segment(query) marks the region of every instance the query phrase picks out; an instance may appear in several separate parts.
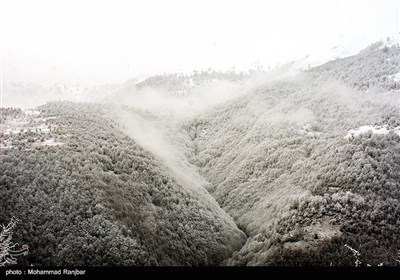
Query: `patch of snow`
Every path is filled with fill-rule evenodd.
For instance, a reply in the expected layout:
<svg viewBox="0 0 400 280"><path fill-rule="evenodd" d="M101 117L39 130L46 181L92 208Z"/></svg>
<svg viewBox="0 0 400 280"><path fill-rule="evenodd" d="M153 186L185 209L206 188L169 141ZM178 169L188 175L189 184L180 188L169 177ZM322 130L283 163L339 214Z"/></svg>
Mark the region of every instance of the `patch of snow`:
<svg viewBox="0 0 400 280"><path fill-rule="evenodd" d="M11 146L4 146L0 145L0 149L10 149L13 147Z"/></svg>
<svg viewBox="0 0 400 280"><path fill-rule="evenodd" d="M191 77L190 79L189 77L189 82L188 86L191 88L195 87L196 85Z"/></svg>
<svg viewBox="0 0 400 280"><path fill-rule="evenodd" d="M47 125L43 124L40 125L35 128L37 129L44 133L49 133L50 131L49 127Z"/></svg>
<svg viewBox="0 0 400 280"><path fill-rule="evenodd" d="M60 116L53 116L49 117L43 118L43 121L54 119L58 118Z"/></svg>
<svg viewBox="0 0 400 280"><path fill-rule="evenodd" d="M29 121L25 120L17 119L13 119L9 121L9 124L16 126L15 125L21 126L25 126L29 124Z"/></svg>
<svg viewBox="0 0 400 280"><path fill-rule="evenodd" d="M351 129L346 136L343 137L346 139L350 139L359 135L364 134L370 131L374 134L387 134L392 130L397 134L400 136L400 127L397 127L393 129L389 129L389 127L387 126L376 126L376 127L369 125L365 125L355 129Z"/></svg>
<svg viewBox="0 0 400 280"><path fill-rule="evenodd" d="M40 115L40 111L39 111L32 109L25 109L24 112L26 115L33 116L38 116Z"/></svg>
<svg viewBox="0 0 400 280"><path fill-rule="evenodd" d="M301 130L300 128L300 133L303 134L307 134L309 136L314 136L312 137L320 136L321 134L320 132L316 131L314 127L310 124L306 124L306 126L305 124Z"/></svg>
<svg viewBox="0 0 400 280"><path fill-rule="evenodd" d="M21 132L19 129L14 129L14 130L9 128L5 130L7 131L4 133L5 135L18 134Z"/></svg>
<svg viewBox="0 0 400 280"><path fill-rule="evenodd" d="M388 75L388 78L390 78L394 80L396 82L400 82L400 72L392 75Z"/></svg>
<svg viewBox="0 0 400 280"><path fill-rule="evenodd" d="M57 146L64 145L64 143L60 142L56 142L55 140L51 138L52 139L48 139L42 142L39 142L35 143L37 147L38 146Z"/></svg>

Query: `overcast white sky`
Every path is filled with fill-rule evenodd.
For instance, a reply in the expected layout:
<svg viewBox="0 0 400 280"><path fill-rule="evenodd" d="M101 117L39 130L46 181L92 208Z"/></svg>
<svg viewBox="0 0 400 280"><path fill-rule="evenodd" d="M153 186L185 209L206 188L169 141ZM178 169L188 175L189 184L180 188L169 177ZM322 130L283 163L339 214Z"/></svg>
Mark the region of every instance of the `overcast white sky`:
<svg viewBox="0 0 400 280"><path fill-rule="evenodd" d="M35 1L0 0L1 39L3 47L3 81L25 81L45 84L56 82L101 84L119 82L144 75L212 68L219 70L228 69L235 65L240 68L254 66L257 61L263 65L274 65L278 62L282 63L337 46L352 50L358 50L382 38L389 36L399 37L399 1L388 0L374 1L336 1L326 1L208 0L152 0L132 1L113 0L107 1L95 0Z"/></svg>

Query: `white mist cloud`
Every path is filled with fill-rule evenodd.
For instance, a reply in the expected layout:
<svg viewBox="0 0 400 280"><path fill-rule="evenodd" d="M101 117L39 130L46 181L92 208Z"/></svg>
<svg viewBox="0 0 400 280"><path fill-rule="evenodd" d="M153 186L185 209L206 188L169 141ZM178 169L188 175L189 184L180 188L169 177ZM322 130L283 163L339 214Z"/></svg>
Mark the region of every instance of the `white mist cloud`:
<svg viewBox="0 0 400 280"><path fill-rule="evenodd" d="M184 136L179 134L175 126L177 124L170 120L153 119L145 117L139 113L125 107L120 109L115 119L120 123L125 133L136 141L140 146L149 151L168 168L170 174L178 183L187 188L196 192L206 193L205 189L209 184L199 173L196 167L188 162L185 154L185 150L179 148L176 144L178 138ZM170 134L175 131L175 133Z"/></svg>
<svg viewBox="0 0 400 280"><path fill-rule="evenodd" d="M269 83L278 80L293 78L295 72L290 70L288 66L283 66L267 72L255 72L251 74L246 74L246 77L239 81L234 81L227 79L222 79L216 80L210 79L199 85L194 84L182 90L182 94L167 89L167 86L149 86L139 87L135 85L130 85L122 86L100 102L124 105L129 107L148 112L157 116L166 116L180 119L184 119L188 117L193 117L213 107L224 103L237 97L242 96L261 85ZM192 80L189 74L185 79ZM297 75L296 79L301 79L301 75ZM174 78L170 77L171 81Z"/></svg>
<svg viewBox="0 0 400 280"><path fill-rule="evenodd" d="M121 104L129 107L149 112L158 116L167 116L180 118L184 117L193 116L210 108L217 105L239 96L245 93L245 87L248 83L244 85L225 81L216 81L209 85L201 86L197 88L194 92L189 91L187 95L179 96L172 95L165 89L161 87L147 87L139 88L135 87L127 88L123 88L112 94L102 101L106 103Z"/></svg>

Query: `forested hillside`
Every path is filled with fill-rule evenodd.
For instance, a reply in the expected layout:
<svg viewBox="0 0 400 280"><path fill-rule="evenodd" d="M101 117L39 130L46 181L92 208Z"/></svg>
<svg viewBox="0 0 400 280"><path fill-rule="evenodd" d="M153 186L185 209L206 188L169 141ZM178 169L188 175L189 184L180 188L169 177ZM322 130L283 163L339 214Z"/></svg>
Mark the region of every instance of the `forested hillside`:
<svg viewBox="0 0 400 280"><path fill-rule="evenodd" d="M239 227L249 235L246 245L226 262L230 265L354 265L353 253L343 245L347 244L360 252L362 264L376 264L395 265L400 247L400 152L399 83L392 79L393 74L400 72L400 51L399 47L379 48L381 44L376 44L355 56L333 61L292 78L264 84L244 96L208 112L186 126L187 131L193 138L192 161L200 167L204 175L212 184L212 194L223 208L234 218ZM349 136L348 132L367 124L380 133L373 133L372 129Z"/></svg>
<svg viewBox="0 0 400 280"><path fill-rule="evenodd" d="M13 215L20 220L15 233L15 242L30 244L30 253L25 260L30 264L39 265L216 265L240 248L244 241L244 235L220 208L209 194L202 190L178 184L152 155L119 131L115 123L103 116L113 111L104 106L61 102L48 104L39 108L42 117L50 118L50 125L57 128L44 136L63 138L63 145L52 146L21 143L0 150L0 201L0 224L6 224Z"/></svg>

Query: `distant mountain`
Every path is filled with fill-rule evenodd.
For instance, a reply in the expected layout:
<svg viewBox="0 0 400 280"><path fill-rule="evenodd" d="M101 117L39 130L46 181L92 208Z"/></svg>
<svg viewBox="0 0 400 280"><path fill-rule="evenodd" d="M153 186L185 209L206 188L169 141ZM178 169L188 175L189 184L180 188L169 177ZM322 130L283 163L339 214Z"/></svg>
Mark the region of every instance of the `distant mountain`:
<svg viewBox="0 0 400 280"><path fill-rule="evenodd" d="M179 96L189 94L194 90L198 88L210 85L219 82L241 83L244 79L249 77L249 73L236 73L232 71L230 72L219 72L210 70L208 71L202 71L200 72L196 71L190 74L185 75L183 74L168 74L156 76L151 77L135 85L140 89L146 87L158 88L162 88L167 90L169 94Z"/></svg>
<svg viewBox="0 0 400 280"><path fill-rule="evenodd" d="M33 108L51 101L63 101L86 102L95 102L109 94L119 86L115 85L93 86L69 85L57 83L50 86L43 86L32 83L24 83L22 82L18 83L5 83L3 90L3 106L6 107Z"/></svg>
<svg viewBox="0 0 400 280"><path fill-rule="evenodd" d="M305 55L304 57L293 61L294 62L289 63L288 68L289 68L288 72L296 74L300 71L308 70L308 69L323 65L323 64L343 58L345 58L357 55L360 51L361 50L350 49L339 45L333 47L329 49L322 50ZM363 52L368 50L390 48L388 47L398 46L399 41L393 37L387 37L371 45L365 49L360 52Z"/></svg>
<svg viewBox="0 0 400 280"><path fill-rule="evenodd" d="M121 104L134 108L147 111L153 114L165 116L182 117L192 116L197 113L217 104L222 103L243 93L245 89L246 82L252 79L252 74L249 73L219 72L211 71L195 72L188 74L168 74L151 77L141 82L129 81L122 85L100 101L104 103Z"/></svg>
<svg viewBox="0 0 400 280"><path fill-rule="evenodd" d="M311 55L306 54L303 58L293 61L295 62L290 63L292 71L301 71L309 69L323 64L330 61L346 57L357 54L357 52L349 50L343 47L339 46L334 46L332 48L315 53Z"/></svg>

